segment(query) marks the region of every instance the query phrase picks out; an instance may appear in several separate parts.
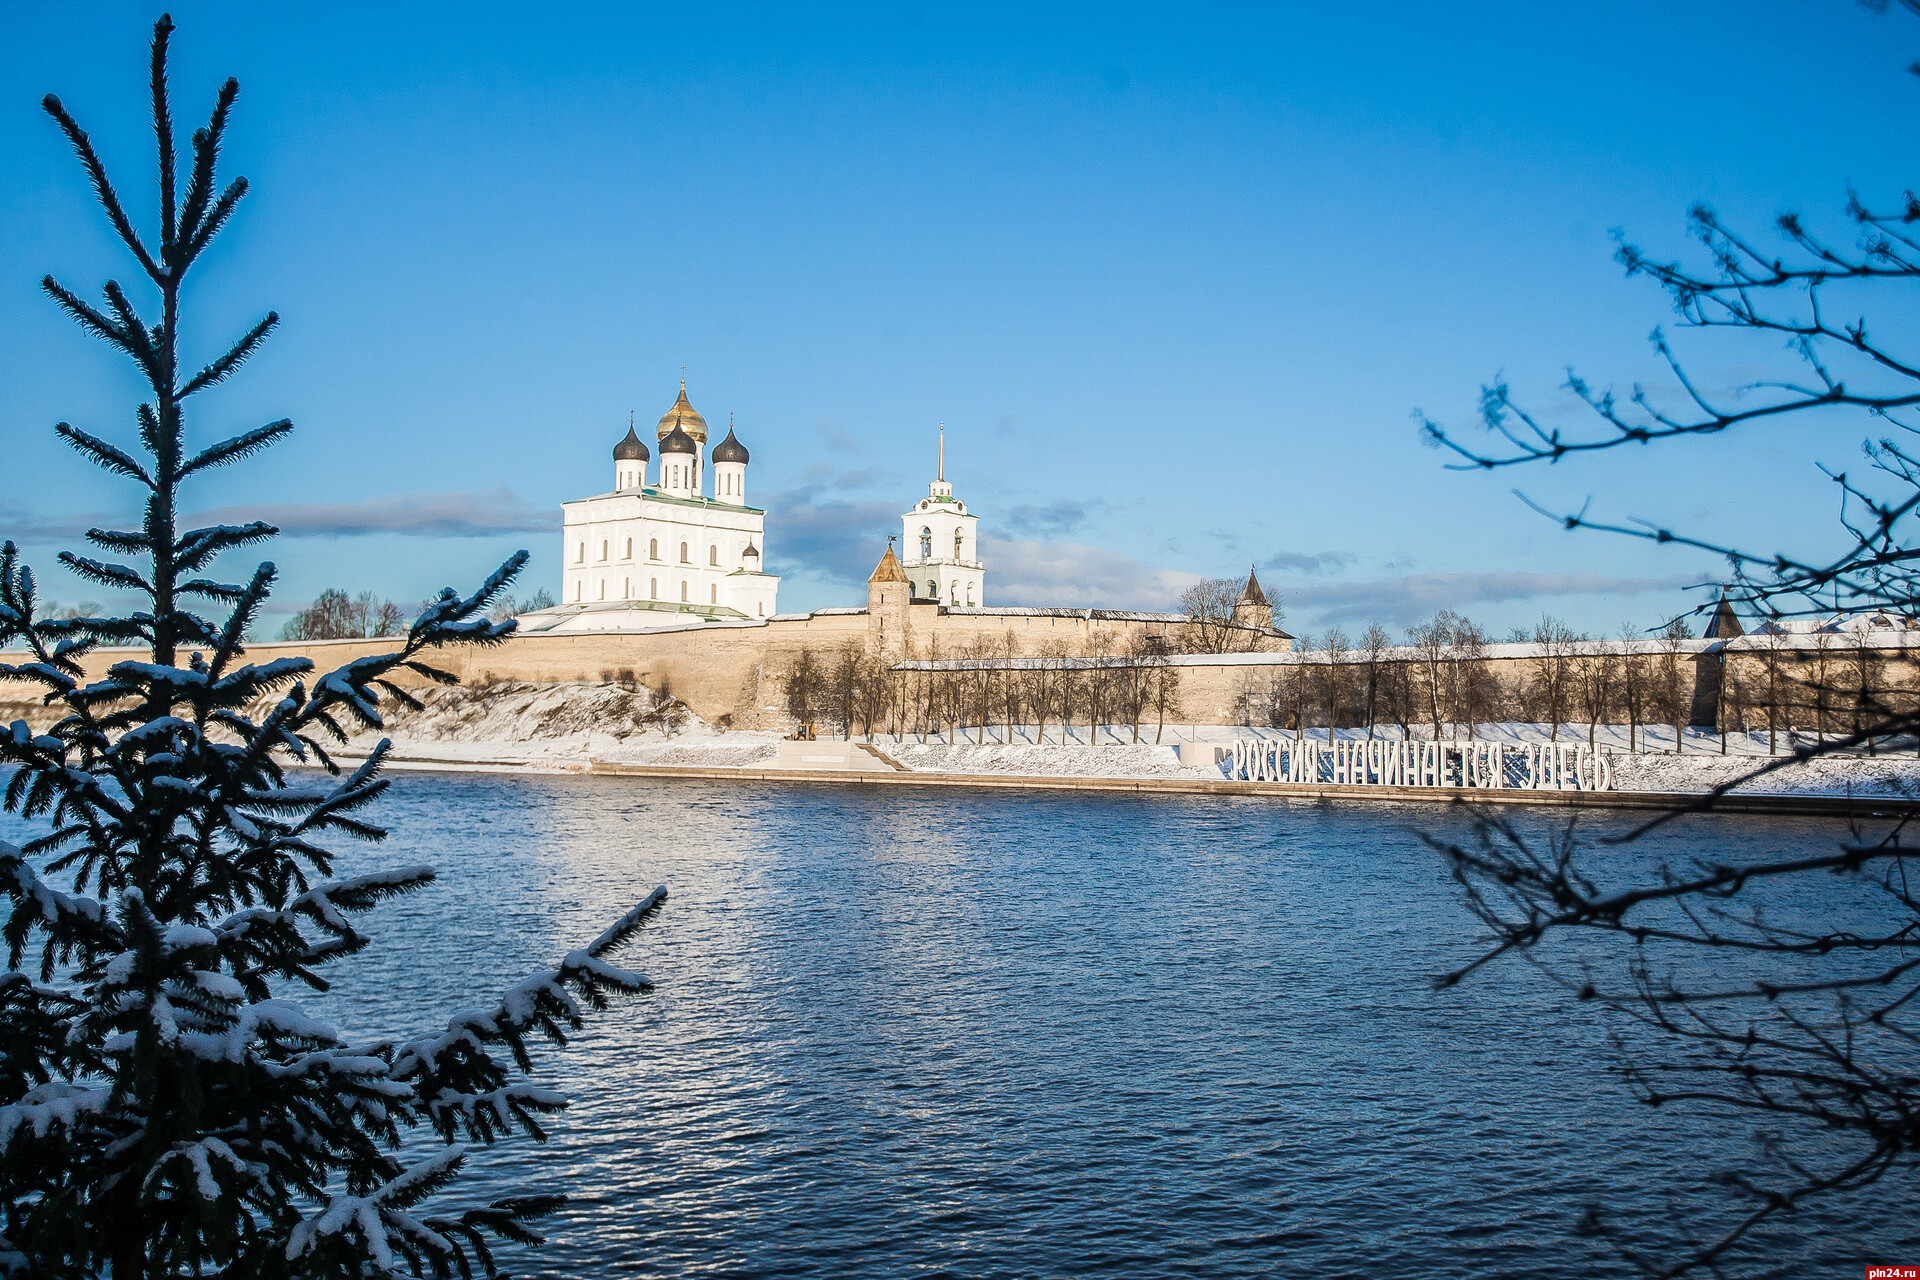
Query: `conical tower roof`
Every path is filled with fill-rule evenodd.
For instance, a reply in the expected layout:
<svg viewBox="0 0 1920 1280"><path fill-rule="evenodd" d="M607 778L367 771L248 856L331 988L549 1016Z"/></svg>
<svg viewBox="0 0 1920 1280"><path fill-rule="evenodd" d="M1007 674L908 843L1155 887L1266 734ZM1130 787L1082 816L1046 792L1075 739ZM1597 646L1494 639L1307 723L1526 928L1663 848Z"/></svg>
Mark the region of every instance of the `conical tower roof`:
<svg viewBox="0 0 1920 1280"><path fill-rule="evenodd" d="M905 583L909 581L894 552L891 542L870 577L869 583L883 582L890 583Z"/></svg>
<svg viewBox="0 0 1920 1280"><path fill-rule="evenodd" d="M1250 571L1237 605L1269 606L1269 602L1261 587L1254 571L1250 566Z"/></svg>
<svg viewBox="0 0 1920 1280"><path fill-rule="evenodd" d="M1729 640L1744 635L1744 630L1724 590L1723 590L1714 614L1704 631L1704 638L1711 639Z"/></svg>
<svg viewBox="0 0 1920 1280"><path fill-rule="evenodd" d="M683 380L677 400L658 422L657 439L664 440L678 426L697 442L703 445L708 437L707 425L704 419L691 405L687 397Z"/></svg>

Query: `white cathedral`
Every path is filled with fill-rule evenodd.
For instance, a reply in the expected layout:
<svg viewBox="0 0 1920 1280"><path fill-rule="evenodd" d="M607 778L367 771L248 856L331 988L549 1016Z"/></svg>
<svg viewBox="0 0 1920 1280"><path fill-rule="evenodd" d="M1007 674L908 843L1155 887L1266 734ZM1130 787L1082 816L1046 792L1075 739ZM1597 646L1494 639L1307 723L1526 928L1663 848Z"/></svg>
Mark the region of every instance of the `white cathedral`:
<svg viewBox="0 0 1920 1280"><path fill-rule="evenodd" d="M613 491L563 504L563 605L612 605L611 613L660 612L709 619L762 619L774 616L779 578L764 572L764 510L746 504L746 474L749 455L732 430L712 451L710 474L705 459L708 424L689 402L683 381L677 400L657 424L658 467L632 426L613 451L615 478ZM609 629L646 623L629 617L605 619Z"/></svg>
<svg viewBox="0 0 1920 1280"><path fill-rule="evenodd" d="M747 452L731 426L706 463L707 423L688 401L683 378L678 398L659 421L656 434L658 465L632 425L613 450L614 488L609 492L563 504L562 595L556 607L522 619L522 631L637 631L717 624L747 625L775 618L779 577L764 572L765 511L746 503ZM976 520L944 477L944 431L942 427L938 469L927 496L902 516L903 564L912 598L962 608L984 606L984 566L978 558Z"/></svg>

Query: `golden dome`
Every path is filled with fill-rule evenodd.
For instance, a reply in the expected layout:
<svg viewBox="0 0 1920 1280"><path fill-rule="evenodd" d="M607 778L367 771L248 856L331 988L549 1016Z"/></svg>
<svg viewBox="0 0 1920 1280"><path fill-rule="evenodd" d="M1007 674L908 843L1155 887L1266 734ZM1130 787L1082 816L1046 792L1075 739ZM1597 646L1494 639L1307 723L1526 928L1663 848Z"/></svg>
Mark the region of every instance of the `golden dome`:
<svg viewBox="0 0 1920 1280"><path fill-rule="evenodd" d="M698 443L704 445L708 435L706 421L691 405L686 395L683 383L675 403L659 421L657 438L663 440L678 426Z"/></svg>

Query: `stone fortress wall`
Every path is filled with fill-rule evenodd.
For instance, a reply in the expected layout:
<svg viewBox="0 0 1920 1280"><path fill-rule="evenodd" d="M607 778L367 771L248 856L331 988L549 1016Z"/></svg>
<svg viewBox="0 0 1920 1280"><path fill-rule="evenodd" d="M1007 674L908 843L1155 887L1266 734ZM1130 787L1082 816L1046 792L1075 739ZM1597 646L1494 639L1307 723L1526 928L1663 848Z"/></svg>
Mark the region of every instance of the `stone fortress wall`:
<svg viewBox="0 0 1920 1280"><path fill-rule="evenodd" d="M803 649L822 659L851 648L901 663L1009 651L1021 657L1121 655L1146 636L1175 651L1192 641L1179 615L1060 609L952 609L928 602L881 600L883 585L874 584L875 609L832 609L759 623L715 624L668 632L614 632L516 636L493 648L453 648L428 657L466 683L498 681L537 683L592 682L627 673L650 687L670 689L704 720L736 728L787 731L785 678ZM1764 692L1771 678L1793 708L1776 716L1777 727L1812 728L1817 716L1829 717L1835 730L1845 728L1859 651L1871 654L1875 695L1896 707L1920 706L1920 632L1871 632L1862 644L1844 637L1827 645L1803 635L1772 641L1763 636L1687 642L1685 657L1693 687L1691 724L1765 730ZM1324 654L1295 652L1285 634L1264 628L1240 638L1250 651L1178 655L1181 722L1236 724L1246 719L1248 703L1300 668L1325 663ZM323 673L358 657L392 650L392 639L257 643L248 647L251 662L304 655ZM1513 704L1540 668L1537 646L1494 644L1477 661ZM146 656L137 649L100 649L85 659L89 677L98 678L116 661ZM0 702L22 702L34 695L31 686L0 681ZM1417 661L1404 649L1389 660ZM1654 642L1646 642L1643 657L1654 659ZM1730 685L1746 691L1737 698L1726 696ZM1813 692L1824 682L1831 695Z"/></svg>
<svg viewBox="0 0 1920 1280"><path fill-rule="evenodd" d="M904 592L897 608L890 601L878 615L856 607L782 616L764 623L714 623L676 631L537 634L512 637L498 646L452 648L424 658L469 684L492 681L555 683L600 680L625 671L651 688L668 688L704 720L737 728L788 730L784 678L803 649L821 657L853 648L894 658L935 657L987 642L1001 649L1011 636L1022 653L1124 652L1137 635L1155 635L1175 644L1186 622L1176 615L1057 609L951 609L931 602L905 601ZM293 656L309 658L322 673L360 657L392 651L393 639L298 642L264 641L247 645L247 660L257 663ZM114 662L147 657L145 650L100 648L86 657L88 678L101 678ZM0 702L18 702L34 696L32 686L0 680ZM1274 632L1261 642L1276 649L1290 642ZM402 677L396 683L422 683L418 677ZM1226 683L1203 677L1201 684Z"/></svg>

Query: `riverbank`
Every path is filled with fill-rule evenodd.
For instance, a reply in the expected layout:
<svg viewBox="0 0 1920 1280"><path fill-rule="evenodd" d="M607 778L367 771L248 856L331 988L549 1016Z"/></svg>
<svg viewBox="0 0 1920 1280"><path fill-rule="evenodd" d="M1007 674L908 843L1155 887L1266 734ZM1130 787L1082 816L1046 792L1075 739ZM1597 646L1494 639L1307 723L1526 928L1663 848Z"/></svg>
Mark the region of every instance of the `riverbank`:
<svg viewBox="0 0 1920 1280"><path fill-rule="evenodd" d="M980 790L1022 790L1251 797L1279 802L1514 805L1584 810L1672 810L1700 801L1703 794L1621 790L1586 792L1259 783L1200 777L1125 777L785 769L640 766L594 761L588 771L596 775L718 781L739 785L842 785ZM1712 807L1720 813L1856 817L1890 816L1901 802L1894 798L1863 795L1783 794L1735 794L1722 796Z"/></svg>
<svg viewBox="0 0 1920 1280"><path fill-rule="evenodd" d="M427 691L422 711L394 711L388 725L396 766L461 771L587 772L756 781L846 780L841 770L779 768L780 735L729 730L700 720L667 694L625 682L555 685L487 685ZM1017 726L961 730L951 742L943 735L875 735L873 741L899 770L862 775L865 780L927 780L938 785L1067 787L1199 794L1277 794L1275 784L1230 783L1219 768L1198 764L1190 747L1287 736L1278 731L1234 726L1170 726L1134 742L1129 730ZM1527 804L1666 806L1733 782L1768 762L1768 749L1789 747L1784 734L1770 744L1765 734L1718 736L1696 731L1685 736L1680 753L1646 746L1672 740L1671 730L1601 726L1594 740L1611 758L1617 800L1587 799L1571 792L1465 792ZM1779 755L1782 766L1734 788L1733 796L1820 798L1822 813L1827 800L1920 798L1920 762L1909 749L1901 755L1847 755L1801 761ZM1309 798L1454 799L1453 789L1308 786L1287 788L1285 793ZM1474 725L1474 738L1509 742L1586 741L1586 733L1529 724ZM360 759L382 735L357 736L344 754ZM1341 738L1365 736L1347 729Z"/></svg>

